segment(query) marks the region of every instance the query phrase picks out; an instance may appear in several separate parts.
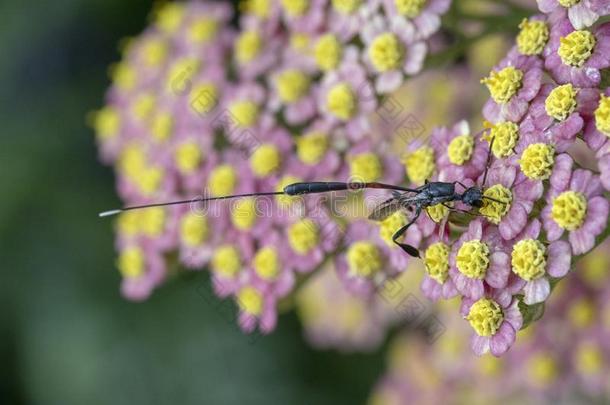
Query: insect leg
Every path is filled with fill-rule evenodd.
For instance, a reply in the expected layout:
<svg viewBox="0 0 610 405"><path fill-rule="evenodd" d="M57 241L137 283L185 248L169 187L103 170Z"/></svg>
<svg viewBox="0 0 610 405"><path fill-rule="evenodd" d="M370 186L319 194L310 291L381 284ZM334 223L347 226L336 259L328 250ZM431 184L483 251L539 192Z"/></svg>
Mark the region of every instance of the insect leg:
<svg viewBox="0 0 610 405"><path fill-rule="evenodd" d="M392 239L394 243L400 247L408 254L413 257L420 258L420 254L418 249L410 245L398 242L398 240L418 218L421 212L421 208L419 206L416 211L415 216L411 219L409 223L408 223L402 227L393 235Z"/></svg>

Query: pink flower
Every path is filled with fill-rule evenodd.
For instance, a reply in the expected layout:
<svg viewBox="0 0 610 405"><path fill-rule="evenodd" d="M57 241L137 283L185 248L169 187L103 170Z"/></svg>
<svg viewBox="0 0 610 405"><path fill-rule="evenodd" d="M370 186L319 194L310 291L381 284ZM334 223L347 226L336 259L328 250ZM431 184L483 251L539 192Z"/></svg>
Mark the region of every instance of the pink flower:
<svg viewBox="0 0 610 405"><path fill-rule="evenodd" d="M450 128L444 127L439 127L434 129L430 137L430 145L435 152L436 162L439 180L448 182L455 181L462 181L466 179L475 179L484 172L487 161L489 148L487 142L483 142L478 134L472 135L467 121L461 121Z"/></svg>
<svg viewBox="0 0 610 405"><path fill-rule="evenodd" d="M483 296L486 285L496 289L501 289L507 286L510 269L510 257L506 252L507 248L505 243L498 232L493 226L483 225L481 218L471 221L468 228L453 245L450 257L450 265L449 274L459 292L466 297L477 300Z"/></svg>
<svg viewBox="0 0 610 405"><path fill-rule="evenodd" d="M377 108L377 97L364 69L357 60L357 53L346 57L337 70L326 74L321 80L318 104L318 108L322 116L334 125L342 125L349 139L354 140L362 139L370 130L371 126L367 116Z"/></svg>
<svg viewBox="0 0 610 405"><path fill-rule="evenodd" d="M518 300L506 291L498 290L488 294L488 298L476 301L472 299L465 298L462 302L461 309L462 315L467 318L476 330L471 339L471 346L474 352L479 356L489 352L495 356L498 357L505 353L513 344L516 337L516 333L521 327L523 322L523 318L518 307Z"/></svg>
<svg viewBox="0 0 610 405"><path fill-rule="evenodd" d="M248 281L243 281L235 295L236 302L239 308L238 323L241 329L247 333L252 333L258 327L263 334L267 334L275 328L277 321L276 297L272 294L268 293L263 290L263 286L256 284L252 284Z"/></svg>
<svg viewBox="0 0 610 405"><path fill-rule="evenodd" d="M547 84L542 87L540 92L532 102L523 126L523 131L534 131L542 134L541 139L554 145L559 152L566 151L574 142L577 136L582 130L586 122L592 115L599 98L599 91L588 88L577 88L569 84L557 86Z"/></svg>
<svg viewBox="0 0 610 405"><path fill-rule="evenodd" d="M417 38L428 38L440 29L441 21L440 16L448 11L451 4L451 0L434 0L426 1L421 9L409 10L404 10L398 9L395 0L383 0L383 5L386 15L395 18L399 18L404 19L412 23L415 28Z"/></svg>
<svg viewBox="0 0 610 405"><path fill-rule="evenodd" d="M592 110L592 117L586 121L583 137L589 148L596 152L600 150L610 137L610 116L606 114L610 111L610 89L606 89L596 101L596 103Z"/></svg>
<svg viewBox="0 0 610 405"><path fill-rule="evenodd" d="M484 201L484 205L479 212L487 216L487 220L496 224L500 233L505 240L510 240L520 233L526 225L528 217L532 210L536 201L541 198L544 190L542 182L532 180L527 178L523 173L501 161L497 161L488 169L488 177L484 195L504 201L507 196L510 201L504 206L494 201ZM490 194L490 190L495 192Z"/></svg>
<svg viewBox="0 0 610 405"><path fill-rule="evenodd" d="M376 91L383 94L393 92L403 83L405 74L411 76L420 72L427 52L427 45L416 38L414 26L406 20L397 18L387 20L380 16L376 16L363 27L361 36L367 47L364 58L370 71L376 76L375 85Z"/></svg>
<svg viewBox="0 0 610 405"><path fill-rule="evenodd" d="M491 94L491 98L486 103L483 109L483 116L489 121L495 123L506 121L519 122L526 113L532 100L538 94L542 81L542 61L534 56L523 56L514 48L493 70L488 78L482 80L487 86Z"/></svg>
<svg viewBox="0 0 610 405"><path fill-rule="evenodd" d="M594 32L586 30L576 30L569 20L565 19L558 22L553 28L549 45L545 51L545 67L556 81L561 84L570 83L578 87L595 87L599 85L601 80L600 70L610 67L610 24L604 24L596 28Z"/></svg>
<svg viewBox="0 0 610 405"><path fill-rule="evenodd" d="M367 221L359 220L349 225L344 236L344 243L346 251L336 256L335 263L337 274L348 290L360 295L369 296L376 292L388 279L396 276L407 268L408 256L398 247L390 247L380 236L376 225ZM419 240L412 240L408 238L402 241L415 246L419 246Z"/></svg>
<svg viewBox="0 0 610 405"><path fill-rule="evenodd" d="M537 0L538 6L541 11L548 14L562 14L566 12L571 23L577 29L582 29L591 26L597 21L599 17L610 13L610 5L604 0L582 0L574 2L572 6L564 6L557 0Z"/></svg>
<svg viewBox="0 0 610 405"><path fill-rule="evenodd" d="M513 240L512 261L512 269L522 280L524 296L524 303L531 305L543 302L547 299L551 291L549 277L558 278L564 277L571 268L571 249L569 243L559 240L553 242L546 246L539 242L541 224L539 220L535 219Z"/></svg>
<svg viewBox="0 0 610 405"><path fill-rule="evenodd" d="M449 257L450 249L448 232L443 235L433 235L426 240L426 248L423 253L424 261L426 272L420 286L422 292L429 300L436 301L441 298L446 300L454 297L459 294L452 279L449 275Z"/></svg>
<svg viewBox="0 0 610 405"><path fill-rule="evenodd" d="M580 169L572 170L573 161L567 157L560 162L559 157L550 180L550 188L546 196L547 205L541 213L543 224L549 241L557 241L567 230L570 243L574 254L579 255L586 253L594 247L596 237L601 234L607 225L608 211L608 202L604 196L600 178L587 170Z"/></svg>

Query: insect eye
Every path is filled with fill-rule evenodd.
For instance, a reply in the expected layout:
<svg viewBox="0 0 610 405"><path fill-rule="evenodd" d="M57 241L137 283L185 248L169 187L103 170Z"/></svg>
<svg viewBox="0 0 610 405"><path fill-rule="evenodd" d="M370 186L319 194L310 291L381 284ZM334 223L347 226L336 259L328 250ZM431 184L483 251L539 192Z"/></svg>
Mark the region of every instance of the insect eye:
<svg viewBox="0 0 610 405"><path fill-rule="evenodd" d="M473 205L478 208L481 208L483 205L483 201L480 199L476 199L478 200L474 200L472 205Z"/></svg>

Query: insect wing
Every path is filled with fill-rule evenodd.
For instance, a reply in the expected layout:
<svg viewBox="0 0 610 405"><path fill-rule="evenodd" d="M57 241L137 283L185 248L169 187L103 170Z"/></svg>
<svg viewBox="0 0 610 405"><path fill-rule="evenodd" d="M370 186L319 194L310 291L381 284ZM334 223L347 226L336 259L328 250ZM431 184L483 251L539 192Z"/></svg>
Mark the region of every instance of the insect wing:
<svg viewBox="0 0 610 405"><path fill-rule="evenodd" d="M372 210L368 218L369 220L378 221L383 221L397 211L402 207L401 203L393 197L385 201L380 204Z"/></svg>

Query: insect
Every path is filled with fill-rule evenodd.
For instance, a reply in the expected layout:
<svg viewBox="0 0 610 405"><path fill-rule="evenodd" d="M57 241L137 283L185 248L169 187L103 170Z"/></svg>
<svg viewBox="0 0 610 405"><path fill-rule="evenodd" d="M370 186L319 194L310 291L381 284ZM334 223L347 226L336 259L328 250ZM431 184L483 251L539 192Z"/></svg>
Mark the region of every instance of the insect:
<svg viewBox="0 0 610 405"><path fill-rule="evenodd" d="M281 195L294 196L349 190L377 189L393 191L393 196L373 209L369 216L369 220L382 221L399 210L405 210L413 213L408 223L403 226L395 232L392 238L393 242L410 256L419 258L420 254L418 249L411 245L399 242L399 240L415 222L425 208L441 204L453 211L458 211L478 215L469 211L452 208L449 204L453 202L461 202L470 207L477 208L483 207L485 199L502 204L506 203L483 194L483 187L486 182L491 156L491 149L493 145L493 139L491 139L487 163L483 178L482 186L475 185L468 187L459 181L447 182L434 181L428 182L417 188L411 188L375 182L300 182L287 185L282 191L242 194L205 198L194 198L194 199L134 206L102 212L98 216L103 217L115 215L127 211L156 207L250 197L273 196ZM465 190L459 193L455 190L458 185Z"/></svg>

